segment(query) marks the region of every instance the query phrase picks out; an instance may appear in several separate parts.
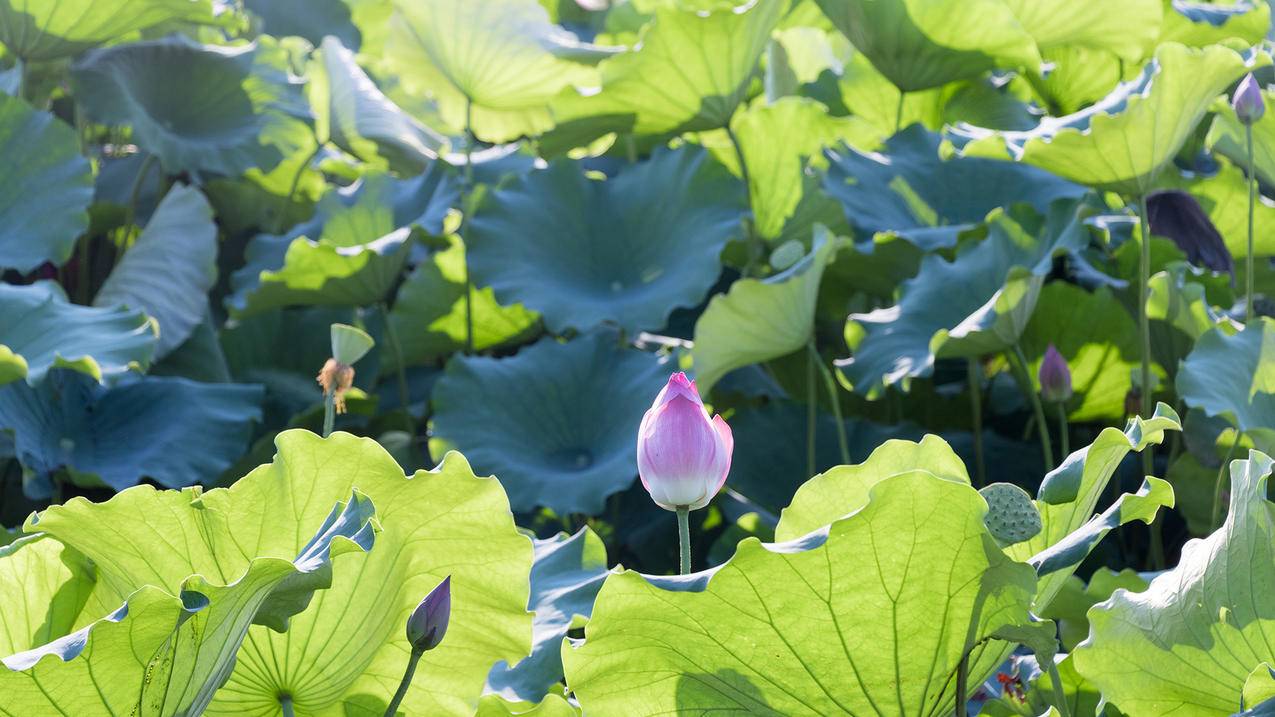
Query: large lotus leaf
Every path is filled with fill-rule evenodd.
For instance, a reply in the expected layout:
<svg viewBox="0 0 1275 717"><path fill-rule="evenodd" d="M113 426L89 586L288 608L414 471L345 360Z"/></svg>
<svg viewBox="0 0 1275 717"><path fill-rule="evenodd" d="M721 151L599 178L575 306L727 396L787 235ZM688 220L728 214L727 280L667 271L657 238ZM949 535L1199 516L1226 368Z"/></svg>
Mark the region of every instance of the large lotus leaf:
<svg viewBox="0 0 1275 717"><path fill-rule="evenodd" d="M1031 70L1039 69L1041 59L1035 43L1007 3L999 0L817 0L820 7L836 27L871 60L874 66L898 87L907 92L937 87L952 81L975 77L997 67L1025 67Z"/></svg>
<svg viewBox="0 0 1275 717"><path fill-rule="evenodd" d="M414 94L430 96L437 100L443 121L452 129L463 130L468 125L482 140L501 143L528 134L538 134L554 125L547 106L553 97L571 84L590 84L596 81L596 72L589 66L611 53L579 42L575 36L550 22L544 7L535 0L490 0L482 2L467 0L396 0L385 61L404 86Z"/></svg>
<svg viewBox="0 0 1275 717"><path fill-rule="evenodd" d="M99 381L115 378L126 372L144 370L150 363L157 341L157 328L143 313L122 307L96 308L79 306L69 303L60 286L50 281L41 281L25 286L0 284L0 385L23 378L32 384L37 384L52 367L76 369Z"/></svg>
<svg viewBox="0 0 1275 717"><path fill-rule="evenodd" d="M787 270L766 279L741 279L735 282L727 293L714 296L695 324L693 354L695 375L701 392L706 394L721 378L732 370L789 354L805 346L813 335L816 303L824 270L835 254L842 240L831 236L821 227L816 229L815 249Z"/></svg>
<svg viewBox="0 0 1275 717"><path fill-rule="evenodd" d="M365 161L381 164L402 175L421 174L438 156L447 154L448 142L444 136L422 124L391 101L356 63L354 55L337 38L330 36L323 40L321 48L323 72L312 84L312 103L319 105L320 124L326 120L328 133L338 146Z"/></svg>
<svg viewBox="0 0 1275 717"><path fill-rule="evenodd" d="M219 225L227 236L249 235L262 231L280 231L312 218L316 204L328 188L327 180L316 164L317 138L312 137L268 172L253 168L236 178L217 177L203 184L202 188L214 208Z"/></svg>
<svg viewBox="0 0 1275 717"><path fill-rule="evenodd" d="M212 482L243 452L252 433L252 422L260 420L261 387L237 384L205 384L174 377L146 377L109 388L99 385L91 376L63 369L53 369L37 387L18 381L0 388L0 429L13 432L16 456L28 473L24 487L31 497L48 496L54 475L65 468L75 483L123 490L147 477L170 488Z"/></svg>
<svg viewBox="0 0 1275 717"><path fill-rule="evenodd" d="M902 382L905 388L912 378L931 375L936 358L974 357L1003 350L1017 342L1034 311L1045 276L1050 272L1055 255L1079 251L1089 244L1089 234L1082 222L1083 206L1071 201L1058 201L1045 217L1026 207L1020 205L1008 212L994 210L988 217L988 237L969 245L950 261L938 255L926 255L916 276L903 284L897 305L849 317L861 334L851 357L838 364L856 391L872 396L888 385Z"/></svg>
<svg viewBox="0 0 1275 717"><path fill-rule="evenodd" d="M582 645L563 649L568 684L587 713L638 715L720 712L804 715L888 713L937 714L953 711L953 676L964 654L1002 628L1026 624L1035 578L1031 568L1006 557L982 523L987 503L970 487L918 471L896 475L877 484L863 508L798 541L767 546L752 538L742 541L734 557L720 568L682 578L648 578L633 572L612 573L598 596Z"/></svg>
<svg viewBox="0 0 1275 717"><path fill-rule="evenodd" d="M1213 122L1206 138L1206 143L1213 151L1226 157L1237 167L1246 169L1248 165L1246 131L1245 127L1237 118L1232 108L1218 103ZM1275 183L1275 116L1264 114L1252 127L1253 136L1254 172L1261 182L1268 185ZM1275 102L1275 92L1263 90L1264 100L1269 107ZM1247 185L1244 181L1244 208L1247 209ZM1263 207L1259 207L1256 212L1261 216ZM1258 242L1265 237L1259 236L1255 237ZM1246 223L1242 228L1247 229Z"/></svg>
<svg viewBox="0 0 1275 717"><path fill-rule="evenodd" d="M548 337L507 359L455 356L435 388L433 434L437 443L464 451L478 468L498 475L515 510L529 511L545 505L558 513L600 513L607 496L627 488L636 476L635 437L642 416L662 382L664 368L654 354L623 348L611 332L596 332L563 344Z"/></svg>
<svg viewBox="0 0 1275 717"><path fill-rule="evenodd" d="M515 665L496 663L487 679L487 689L515 701L538 702L545 698L551 688L563 679L560 645L570 629L590 616L595 598L607 575L607 554L604 542L586 526L573 535L560 534L552 538L535 541L535 562L531 571L531 601L528 608L535 614L533 625L533 646L531 655Z"/></svg>
<svg viewBox="0 0 1275 717"><path fill-rule="evenodd" d="M1106 97L1122 81L1130 80L1137 76L1140 66L1133 63L1127 63L1110 51L1081 46L1063 46L1044 51L1041 56L1054 67L1044 76L1032 79L1030 85L1039 97L1040 104L1048 110L1048 114L1055 116L1071 114Z"/></svg>
<svg viewBox="0 0 1275 717"><path fill-rule="evenodd" d="M966 155L1012 159L1036 166L1073 181L1104 189L1138 195L1151 191L1160 172L1179 151L1215 98L1242 74L1271 61L1263 52L1244 55L1222 44L1195 50L1174 42L1160 45L1138 78L1122 84L1095 105L1065 117L1045 117L1037 128L1024 132L993 132L970 127L963 130L974 139L963 148Z"/></svg>
<svg viewBox="0 0 1275 717"><path fill-rule="evenodd" d="M95 570L86 557L52 538L38 535L22 536L20 530L15 532L14 542L0 548L0 599L6 607L5 618L0 624L0 656L7 656L49 643L75 630L97 581Z"/></svg>
<svg viewBox="0 0 1275 717"><path fill-rule="evenodd" d="M1017 203L1028 203L1043 211L1059 198L1078 198L1086 192L1082 187L1037 169L984 159L955 157L944 160L940 156L940 136L914 125L889 139L881 152L862 152L849 146L828 152L830 163L824 183L825 192L842 203L847 218L856 230L867 235L886 232L895 233L924 248L952 246L961 232L983 221L992 209Z"/></svg>
<svg viewBox="0 0 1275 717"><path fill-rule="evenodd" d="M276 37L295 36L305 38L311 45L318 47L330 36L346 47L359 49L363 36L354 13L354 8L363 5L381 4L384 0L244 0L243 7L261 20L263 31Z"/></svg>
<svg viewBox="0 0 1275 717"><path fill-rule="evenodd" d="M911 125L918 124L934 131L942 127L944 103L957 84L925 90L903 93L886 77L877 70L863 53L854 51L840 66L829 69L837 74L837 97L845 108L855 116L860 117L887 136ZM903 108L899 112L900 101Z"/></svg>
<svg viewBox="0 0 1275 717"><path fill-rule="evenodd" d="M356 492L334 506L325 520L321 512L289 527L301 536L313 535L298 553L281 553L268 546L237 541L242 524L213 493L157 491L140 487L97 506L80 499L51 509L28 521L28 528L46 531L0 560L0 572L6 580L39 580L26 588L47 604L51 618L82 604L78 630L5 658L0 673L0 708L9 713L103 715L129 712L150 715L199 715L235 665L235 654L253 622L277 623L282 630L287 617L306 606L315 591L330 586L334 560L349 553L355 561L374 545L374 509L370 500ZM96 566L97 586L90 596L83 593L87 581L83 573L64 575L77 559ZM21 558L26 549L41 550L49 563L37 566ZM47 579L54 570L61 583ZM21 641L24 634L6 636Z"/></svg>
<svg viewBox="0 0 1275 717"><path fill-rule="evenodd" d="M1193 2L1189 0L1164 0L1164 19L1158 42L1179 42L1189 46L1202 47L1236 37L1247 45L1257 44L1266 37L1271 28L1271 13L1269 4L1260 0L1238 0L1228 3Z"/></svg>
<svg viewBox="0 0 1275 717"><path fill-rule="evenodd" d="M523 702L510 702L496 694L488 694L481 697L475 717L580 717L580 710L560 696L550 694L538 703L534 704Z"/></svg>
<svg viewBox="0 0 1275 717"><path fill-rule="evenodd" d="M139 237L118 262L94 298L94 306L122 305L145 310L158 324L159 338L154 358L162 358L183 343L208 312L207 292L212 289L217 277L217 231L208 202L196 188L177 185L164 197Z"/></svg>
<svg viewBox="0 0 1275 717"><path fill-rule="evenodd" d="M130 125L135 143L158 157L166 173L216 174L236 176L251 168L271 170L311 136L302 119L310 115L300 84L290 76L283 51L266 38L254 44L235 47L196 44L180 35L165 39L127 44L90 51L71 70L75 97L93 119L100 123Z"/></svg>
<svg viewBox="0 0 1275 717"><path fill-rule="evenodd" d="M1160 33L1163 0L1134 0L1113 4L1100 0L1002 0L1042 50L1066 46L1106 50L1131 63L1141 60L1155 44Z"/></svg>
<svg viewBox="0 0 1275 717"><path fill-rule="evenodd" d="M721 272L719 256L727 241L738 233L745 208L742 185L702 149L659 151L650 159L604 181L591 178L572 161L558 160L542 171L532 172L489 194L465 229L470 267L477 286L490 286L501 304L519 303L542 314L547 327L557 333L569 328L584 330L609 321L631 332L662 329L672 309L698 305Z"/></svg>
<svg viewBox="0 0 1275 717"><path fill-rule="evenodd" d="M1265 450L1275 445L1275 321L1259 316L1239 333L1230 335L1220 329L1213 329L1199 338L1194 349L1183 362L1177 374L1176 388L1179 395L1188 406L1201 409L1209 416L1223 416Z"/></svg>
<svg viewBox="0 0 1275 717"><path fill-rule="evenodd" d="M415 267L400 287L388 319L398 337L404 365L421 364L464 348L467 336L465 290L465 246L458 237L448 236L448 248L438 251ZM502 306L489 287L472 288L470 312L473 328L473 349L480 351L515 343L534 334L539 325L539 315L518 304ZM396 358L390 355L390 370Z"/></svg>
<svg viewBox="0 0 1275 717"><path fill-rule="evenodd" d="M212 21L211 4L206 0L59 0L53 3L46 0L2 0L0 4L0 41L10 52L26 61L54 60L74 56L97 45L127 34L172 21Z"/></svg>
<svg viewBox="0 0 1275 717"><path fill-rule="evenodd" d="M1177 567L1156 577L1145 592L1134 593L1118 590L1111 598L1090 610L1091 636L1074 652L1077 670L1100 688L1108 701L1132 717L1170 714L1233 715L1250 674L1264 663L1275 662L1275 544L1275 522L1271 503L1266 498L1272 463L1268 456L1252 450L1247 459L1231 463L1230 511L1223 526L1207 538L1186 543Z"/></svg>
<svg viewBox="0 0 1275 717"><path fill-rule="evenodd" d="M46 262L60 265L68 260L79 236L88 226L87 208L93 196L93 179L90 164L80 153L76 132L47 113L34 110L21 99L0 93L0 156L4 156L9 167L0 191L0 268L12 268L21 273L30 272Z"/></svg>
<svg viewBox="0 0 1275 717"><path fill-rule="evenodd" d="M293 617L287 632L280 635L261 626L253 627L238 655L235 671L208 709L207 715L277 714L279 694L291 694L298 714L316 715L383 714L411 652L402 626L419 601L447 575L451 576L452 611L445 640L423 658L401 709L409 715L473 715L489 669L498 659L516 663L530 648L532 616L526 612L532 555L531 541L517 532L499 482L476 478L462 455L450 453L436 469L407 476L390 455L372 440L338 432L325 439L299 429L278 435L276 459L236 482L220 499L237 507L233 513L251 539L285 552L298 549L305 537L272 525L279 513L301 518L321 515L319 505L356 487L374 501L382 531L376 548L351 571L337 559L331 588L318 595L307 611Z"/></svg>
<svg viewBox="0 0 1275 717"><path fill-rule="evenodd" d="M232 276L233 295L227 299L227 306L237 318L278 307L296 305L362 306L383 301L397 281L409 255L415 226L432 233L441 233L444 219L457 194L457 187L441 164L434 164L426 173L408 180L398 180L381 173L370 174L349 187L332 190L321 199L314 218L283 235L258 235L246 249L246 265Z"/></svg>

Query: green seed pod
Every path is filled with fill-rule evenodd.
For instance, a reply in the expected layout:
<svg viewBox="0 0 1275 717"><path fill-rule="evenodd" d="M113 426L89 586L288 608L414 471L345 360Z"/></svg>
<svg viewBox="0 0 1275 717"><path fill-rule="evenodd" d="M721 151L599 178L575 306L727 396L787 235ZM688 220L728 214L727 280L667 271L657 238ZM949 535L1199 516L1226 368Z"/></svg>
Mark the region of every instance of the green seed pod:
<svg viewBox="0 0 1275 717"><path fill-rule="evenodd" d="M983 488L979 491L988 504L988 512L984 519L987 528L1003 547L1027 540L1038 534L1042 528L1041 516L1030 496L1020 487L1007 483L994 483Z"/></svg>
<svg viewBox="0 0 1275 717"><path fill-rule="evenodd" d="M367 333L360 329L346 324L334 323L331 328L332 357L336 359L338 363L351 366L364 356L374 345L374 341Z"/></svg>

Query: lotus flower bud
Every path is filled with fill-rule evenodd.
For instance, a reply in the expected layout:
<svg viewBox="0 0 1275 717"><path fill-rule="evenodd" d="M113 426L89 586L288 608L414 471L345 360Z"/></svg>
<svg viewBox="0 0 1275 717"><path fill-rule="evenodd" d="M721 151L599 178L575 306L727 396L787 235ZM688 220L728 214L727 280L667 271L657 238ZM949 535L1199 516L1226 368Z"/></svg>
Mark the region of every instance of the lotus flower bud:
<svg viewBox="0 0 1275 717"><path fill-rule="evenodd" d="M448 627L451 603L450 586L450 576L448 576L425 597L415 609L407 621L406 632L413 651L423 652L435 648L443 639Z"/></svg>
<svg viewBox="0 0 1275 717"><path fill-rule="evenodd" d="M1070 371L1065 359L1051 343L1046 351L1038 371L1038 378L1041 388L1041 396L1046 402L1059 403L1069 400L1073 395Z"/></svg>
<svg viewBox="0 0 1275 717"><path fill-rule="evenodd" d="M703 508L721 488L729 472L733 447L733 438L730 428L719 415L710 420L693 381L689 381L683 372L672 375L642 419L637 440L637 462L641 481L656 503L666 510L675 511L680 507L695 509Z"/></svg>
<svg viewBox="0 0 1275 717"><path fill-rule="evenodd" d="M1250 125L1260 120L1264 113L1265 108L1263 96L1259 85L1250 72L1241 82L1233 94L1232 101L1232 107L1241 123Z"/></svg>

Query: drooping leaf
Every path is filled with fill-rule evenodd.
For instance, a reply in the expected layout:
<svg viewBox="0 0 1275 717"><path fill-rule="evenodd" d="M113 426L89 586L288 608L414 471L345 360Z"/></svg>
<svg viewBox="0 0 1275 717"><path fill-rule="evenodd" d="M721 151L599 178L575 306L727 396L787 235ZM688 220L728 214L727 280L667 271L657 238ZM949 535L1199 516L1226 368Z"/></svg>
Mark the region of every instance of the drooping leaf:
<svg viewBox="0 0 1275 717"><path fill-rule="evenodd" d="M208 312L207 292L212 289L217 277L217 231L208 202L196 188L182 185L174 187L162 200L139 237L118 262L94 298L94 305L101 307L121 305L146 311L158 323L159 339L155 351L155 359L163 358L183 343Z"/></svg>
<svg viewBox="0 0 1275 717"><path fill-rule="evenodd" d="M150 478L164 486L175 487L211 482L244 451L252 430L252 422L260 419L261 387L237 384L204 384L174 377L145 377L108 388L82 373L55 367L35 387L19 381L0 387L0 429L13 432L16 456L28 472L23 489L34 498L48 496L54 476L64 468L75 483L87 486L108 486L118 491Z"/></svg>
<svg viewBox="0 0 1275 717"><path fill-rule="evenodd" d="M1195 47L1202 47L1234 38L1241 40L1246 45L1253 45L1262 41L1271 29L1271 14L1269 3L1253 0L1237 0L1231 3L1212 3L1187 0L1164 0L1164 19L1158 42L1176 42Z"/></svg>
<svg viewBox="0 0 1275 717"><path fill-rule="evenodd" d="M487 679L487 688L510 700L526 702L540 702L563 677L560 645L570 629L590 616L595 598L607 575L606 547L597 535L586 526L573 535L560 534L552 538L535 541L535 562L531 571L531 601L528 607L535 615L533 626L533 645L531 655L515 665L496 663Z"/></svg>
<svg viewBox="0 0 1275 717"><path fill-rule="evenodd" d="M1239 333L1230 335L1220 329L1212 329L1199 338L1194 349L1183 362L1177 376L1176 386L1178 394L1188 406L1201 409L1209 416L1222 416L1264 449L1275 445L1275 321L1259 316Z"/></svg>
<svg viewBox="0 0 1275 717"><path fill-rule="evenodd" d="M499 302L506 305L519 303L542 314L547 327L556 333L572 327L584 331L607 321L632 332L661 329L673 309L697 305L721 272L719 256L726 243L738 232L745 205L742 185L702 150L689 148L659 153L605 181L591 179L574 164L562 159L490 193L466 228L469 264L477 286L490 286Z"/></svg>
<svg viewBox="0 0 1275 717"><path fill-rule="evenodd" d="M465 452L480 471L496 473L504 485L514 510L525 511L544 505L561 514L575 512L600 513L607 495L626 489L636 477L635 438L639 422L662 383L663 366L653 354L622 348L610 332L595 332L563 344L548 337L508 358L453 357L434 391L433 453L450 446Z"/></svg>
<svg viewBox="0 0 1275 717"><path fill-rule="evenodd" d="M1090 610L1091 634L1074 652L1078 672L1099 687L1108 701L1132 717L1172 713L1227 716L1235 712L1250 674L1264 663L1275 663L1275 620L1270 597L1275 594L1275 524L1265 490L1273 462L1265 455L1252 450L1246 460L1237 460L1230 465L1231 485L1230 509L1225 524L1208 538L1187 542L1177 567L1156 577L1145 591L1133 594L1119 589L1111 598Z"/></svg>
<svg viewBox="0 0 1275 717"><path fill-rule="evenodd" d="M77 61L72 70L74 95L94 120L106 124L130 125L136 144L158 157L167 175L188 172L197 177L209 174L236 176L253 167L269 172L311 137L303 119L310 116L298 81L290 77L283 51L267 37L253 44L238 46L201 45L178 35L166 39L125 44L92 51Z"/></svg>
<svg viewBox="0 0 1275 717"><path fill-rule="evenodd" d="M0 622L0 656L7 656L49 643L74 631L97 581L95 570L87 558L51 537L36 535L22 536L19 530L11 542L0 548L0 592L7 610L4 622Z"/></svg>
<svg viewBox="0 0 1275 717"><path fill-rule="evenodd" d="M50 281L42 281L26 286L0 284L0 385L23 378L33 385L39 383L50 369L57 367L77 370L99 381L111 380L130 370L141 371L148 366L154 353L158 336L157 328L143 313L122 307L100 308L78 306L68 302L60 286Z"/></svg>
<svg viewBox="0 0 1275 717"><path fill-rule="evenodd" d="M825 192L840 202L851 225L866 238L877 233L895 233L926 249L953 245L960 233L983 221L992 209L1028 202L1042 212L1056 199L1082 197L1084 188L1037 169L984 159L955 157L944 160L940 156L940 136L913 125L888 140L881 152L862 152L850 146L827 152L830 164L824 183Z"/></svg>
<svg viewBox="0 0 1275 717"><path fill-rule="evenodd" d="M705 711L799 715L898 713L937 714L953 710L953 676L964 652L1002 628L1026 624L1035 579L1030 568L1006 558L982 524L987 505L971 487L913 471L880 481L863 508L800 540L768 546L750 538L742 542L734 557L720 568L681 578L653 578L626 571L611 574L598 597L582 645L563 647L567 681L585 711L634 716Z"/></svg>
<svg viewBox="0 0 1275 717"><path fill-rule="evenodd" d="M0 42L13 54L27 61L55 60L74 56L99 44L141 30L172 21L212 21L211 4L205 0L63 0L54 3L43 0L3 0L0 4Z"/></svg>

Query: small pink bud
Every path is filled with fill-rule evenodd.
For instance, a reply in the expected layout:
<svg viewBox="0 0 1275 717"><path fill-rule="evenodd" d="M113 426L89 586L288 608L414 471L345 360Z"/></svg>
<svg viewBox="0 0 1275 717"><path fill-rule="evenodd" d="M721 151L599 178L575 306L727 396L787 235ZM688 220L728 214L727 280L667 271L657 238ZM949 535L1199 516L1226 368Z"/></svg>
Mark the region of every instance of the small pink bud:
<svg viewBox="0 0 1275 717"><path fill-rule="evenodd" d="M1264 113L1265 108L1263 96L1259 85L1250 72L1241 82L1233 94L1232 101L1232 106L1240 122L1246 125L1250 125L1260 120Z"/></svg>
<svg viewBox="0 0 1275 717"><path fill-rule="evenodd" d="M444 638L449 622L451 602L450 585L450 576L448 576L425 597L415 609L407 621L407 636L413 651L426 651L435 648Z"/></svg>
<svg viewBox="0 0 1275 717"><path fill-rule="evenodd" d="M1073 394L1069 367L1065 359L1051 343L1047 349L1038 370L1038 378L1041 388L1041 396L1046 402L1059 403L1069 400Z"/></svg>
<svg viewBox="0 0 1275 717"><path fill-rule="evenodd" d="M722 487L729 472L733 447L733 439L730 428L719 415L710 420L694 384L682 372L672 375L641 421L637 442L637 463L642 483L660 507L674 512L679 506L695 510L704 507Z"/></svg>

